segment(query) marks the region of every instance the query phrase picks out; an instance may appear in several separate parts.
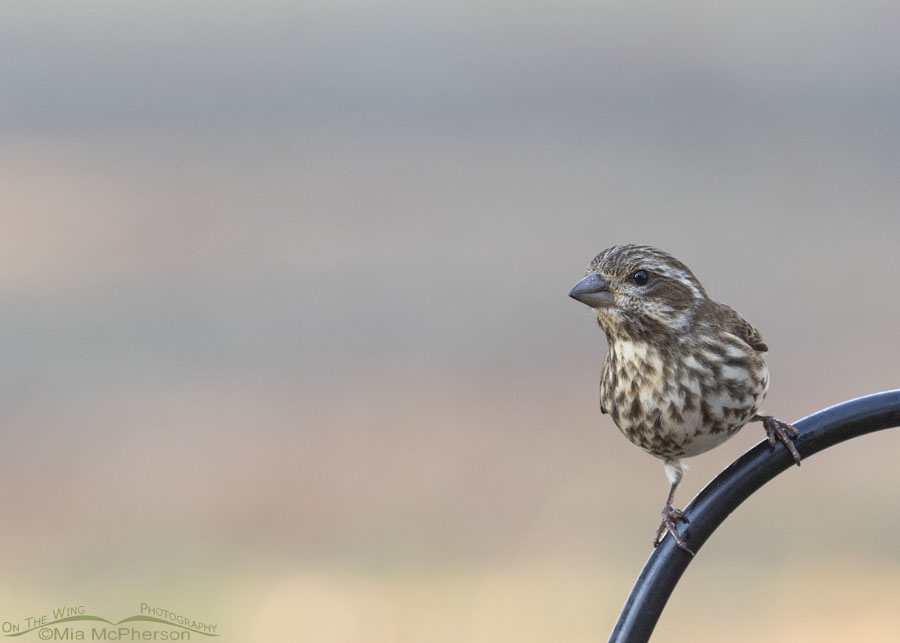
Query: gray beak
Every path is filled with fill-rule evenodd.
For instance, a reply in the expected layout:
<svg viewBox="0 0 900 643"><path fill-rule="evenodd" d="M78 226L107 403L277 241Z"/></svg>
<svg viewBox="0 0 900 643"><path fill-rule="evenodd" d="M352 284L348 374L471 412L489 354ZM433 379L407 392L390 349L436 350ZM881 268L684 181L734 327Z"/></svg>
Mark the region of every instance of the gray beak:
<svg viewBox="0 0 900 643"><path fill-rule="evenodd" d="M614 299L612 294L609 289L609 283L598 276L596 272L591 272L574 285L570 292L569 296L593 308L597 308L609 306L614 304Z"/></svg>

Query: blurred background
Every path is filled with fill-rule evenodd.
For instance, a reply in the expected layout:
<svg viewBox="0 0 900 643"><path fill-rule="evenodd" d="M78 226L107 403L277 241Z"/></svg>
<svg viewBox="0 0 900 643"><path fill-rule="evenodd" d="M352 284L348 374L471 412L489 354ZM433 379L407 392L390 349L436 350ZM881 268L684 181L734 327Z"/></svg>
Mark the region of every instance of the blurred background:
<svg viewBox="0 0 900 643"><path fill-rule="evenodd" d="M566 297L594 254L615 243L642 242L665 248L693 268L713 296L734 306L760 329L768 343L772 384L765 411L790 421L842 400L899 386L897 277L900 272L900 5L893 2L517 2L472 0L450 3L336 1L54 2L7 3L0 21L0 335L4 347L0 371L0 621L18 621L68 603L113 620L133 614L143 601L218 625L223 641L423 642L604 641L650 549L667 485L661 464L629 444L599 411L598 383L605 342L588 309ZM672 597L655 636L664 641L900 640L900 478L896 466L900 431L888 431L821 453L778 478L741 507L702 550ZM764 437L753 424L722 447L694 460L676 499L682 506L730 461Z"/></svg>

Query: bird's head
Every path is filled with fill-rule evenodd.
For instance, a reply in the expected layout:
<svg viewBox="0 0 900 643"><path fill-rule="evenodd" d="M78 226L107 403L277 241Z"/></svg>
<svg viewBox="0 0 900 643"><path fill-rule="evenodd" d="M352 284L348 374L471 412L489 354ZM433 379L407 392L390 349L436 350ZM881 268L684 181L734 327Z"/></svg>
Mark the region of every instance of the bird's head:
<svg viewBox="0 0 900 643"><path fill-rule="evenodd" d="M707 298L706 291L687 266L665 252L649 246L626 244L611 247L598 254L591 263L587 274L571 289L569 296L595 309L599 323L610 339L617 337L646 340L669 333L685 332L690 328L696 308Z"/></svg>

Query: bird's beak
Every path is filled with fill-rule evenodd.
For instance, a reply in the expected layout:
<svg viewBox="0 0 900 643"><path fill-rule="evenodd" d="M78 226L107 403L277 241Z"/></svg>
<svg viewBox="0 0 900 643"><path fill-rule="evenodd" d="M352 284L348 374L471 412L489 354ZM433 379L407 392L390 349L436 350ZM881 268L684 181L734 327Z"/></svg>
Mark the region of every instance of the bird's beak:
<svg viewBox="0 0 900 643"><path fill-rule="evenodd" d="M574 285L570 292L569 296L593 308L597 308L606 307L614 304L614 300L613 295L610 291L608 282L604 280L595 272L591 272Z"/></svg>

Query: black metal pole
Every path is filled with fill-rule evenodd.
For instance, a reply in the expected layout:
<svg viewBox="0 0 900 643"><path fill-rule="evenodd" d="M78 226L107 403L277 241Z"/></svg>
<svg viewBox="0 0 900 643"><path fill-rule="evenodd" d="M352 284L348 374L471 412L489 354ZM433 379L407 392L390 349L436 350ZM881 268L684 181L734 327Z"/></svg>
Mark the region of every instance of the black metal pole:
<svg viewBox="0 0 900 643"><path fill-rule="evenodd" d="M684 510L691 523L682 530L683 540L697 553L712 533L736 507L766 483L793 465L792 456L780 442L774 450L763 440L726 468L699 493ZM900 389L874 394L844 402L817 412L794 423L800 434L794 441L803 459L846 440L876 431L900 426ZM609 641L620 643L640 643L648 641L663 609L676 584L693 558L675 545L672 537L666 537L652 553L640 574L617 621Z"/></svg>

